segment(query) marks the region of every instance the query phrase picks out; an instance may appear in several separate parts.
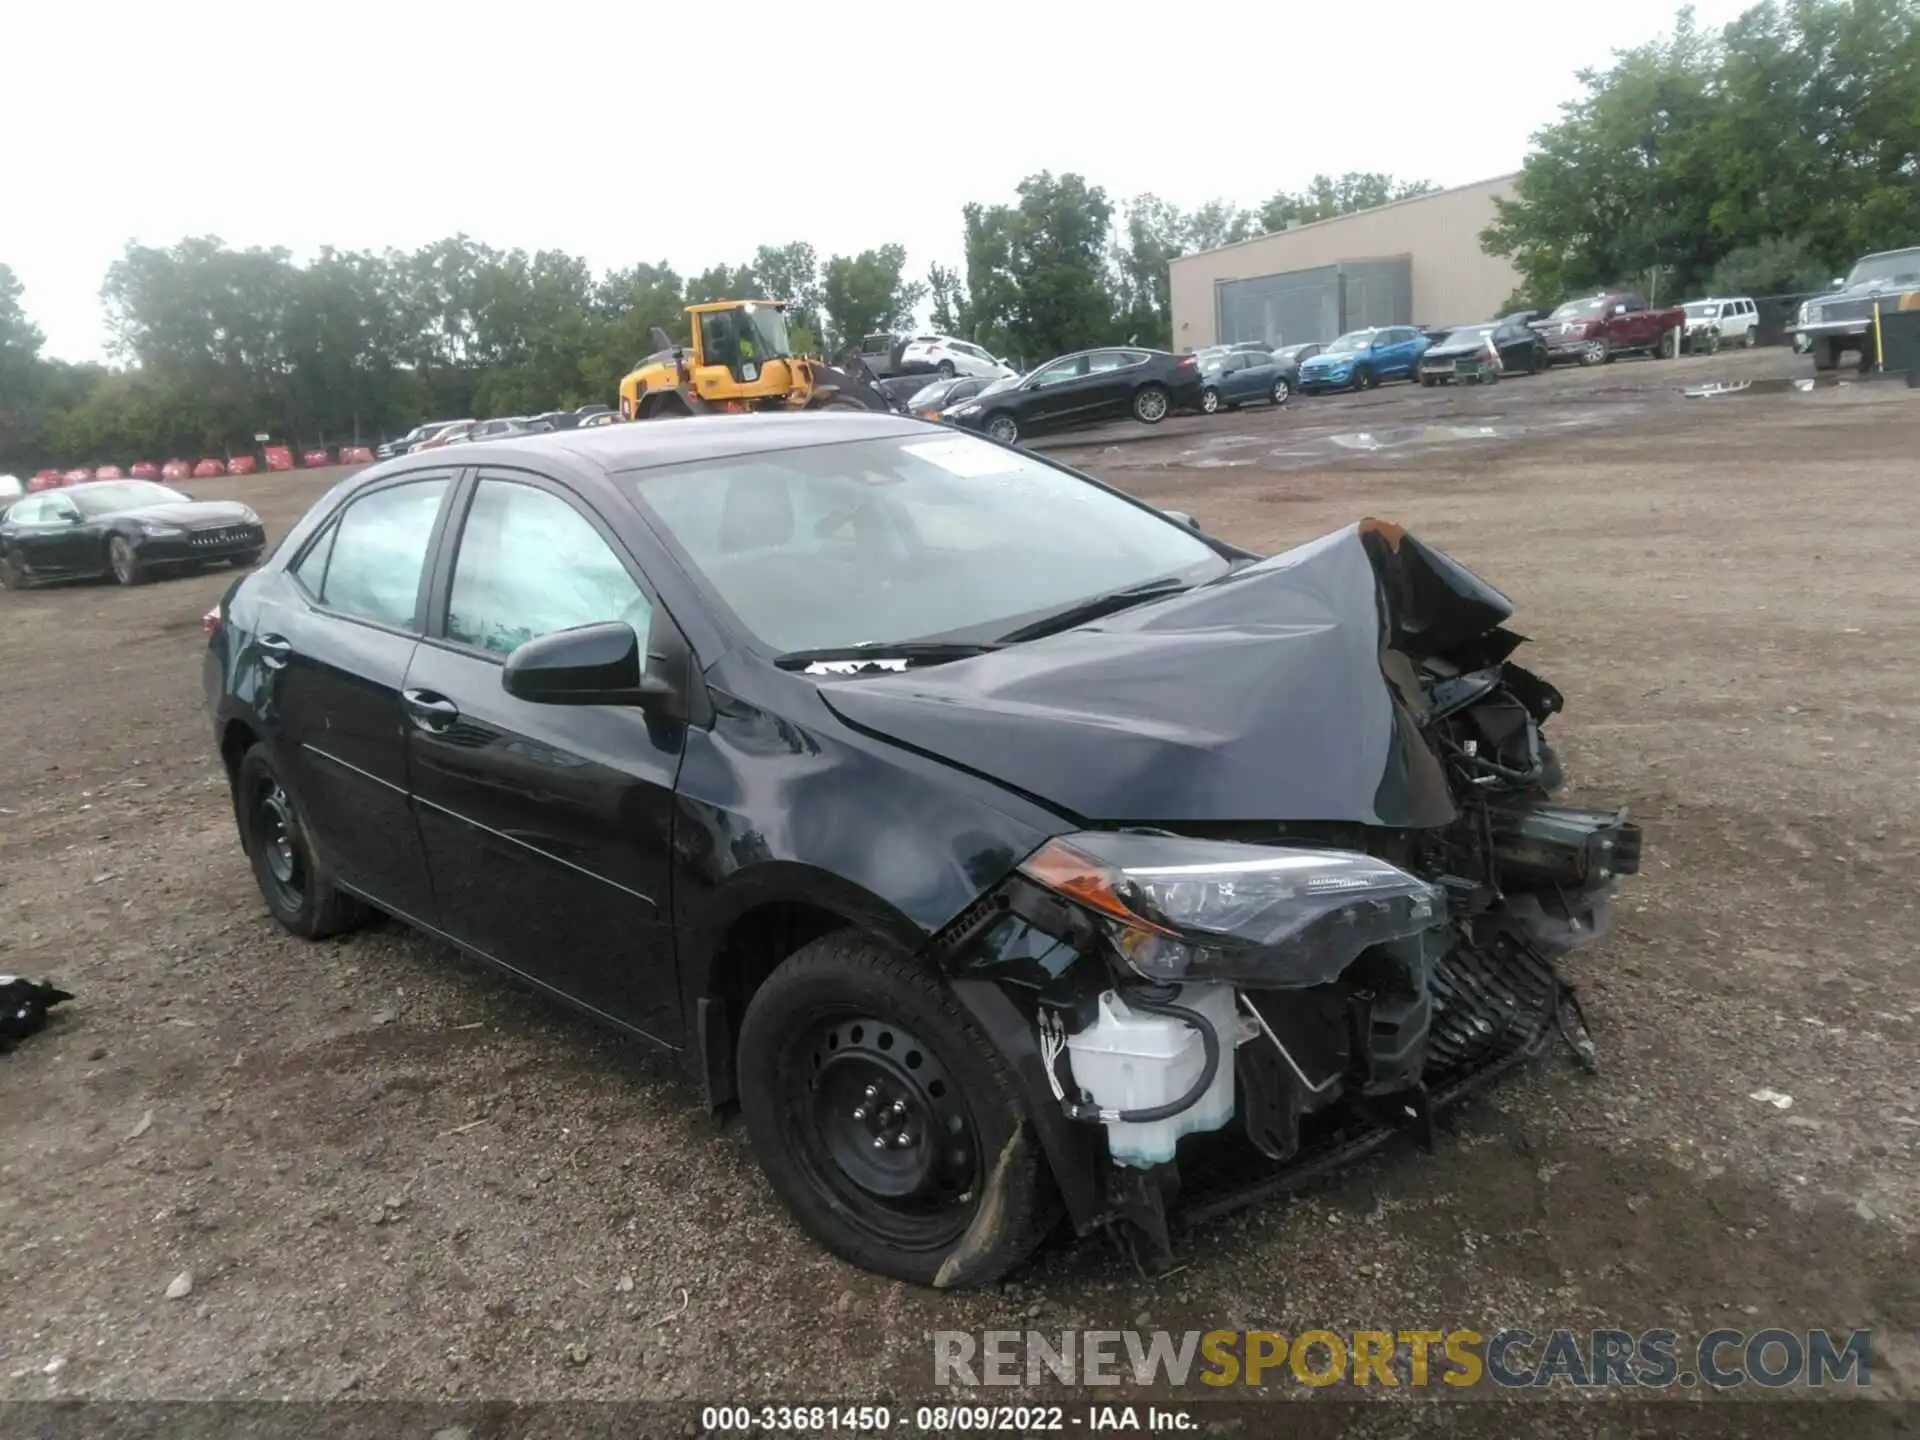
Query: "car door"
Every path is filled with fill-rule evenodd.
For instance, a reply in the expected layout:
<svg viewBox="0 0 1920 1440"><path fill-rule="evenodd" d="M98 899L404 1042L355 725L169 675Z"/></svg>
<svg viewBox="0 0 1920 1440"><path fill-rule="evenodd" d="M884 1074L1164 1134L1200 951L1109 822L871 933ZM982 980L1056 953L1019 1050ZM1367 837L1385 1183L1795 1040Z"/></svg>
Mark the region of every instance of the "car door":
<svg viewBox="0 0 1920 1440"><path fill-rule="evenodd" d="M1411 376L1415 371L1419 357L1428 346L1422 331L1409 327L1395 327L1392 332L1393 338L1393 367L1396 374Z"/></svg>
<svg viewBox="0 0 1920 1440"><path fill-rule="evenodd" d="M31 539L32 567L36 573L52 576L99 572L106 567L99 553L104 544L95 527L89 526L79 508L69 497L55 493L44 501Z"/></svg>
<svg viewBox="0 0 1920 1440"><path fill-rule="evenodd" d="M0 524L0 553L11 559L23 573L36 574L36 542L40 537L46 499L39 496L30 496L10 506L4 524Z"/></svg>
<svg viewBox="0 0 1920 1440"><path fill-rule="evenodd" d="M1077 413L1082 418L1091 420L1126 415L1130 410L1134 391L1140 379L1139 369L1146 357L1136 352L1104 350L1092 352L1088 357L1088 375L1082 386L1085 398Z"/></svg>
<svg viewBox="0 0 1920 1440"><path fill-rule="evenodd" d="M1241 356L1241 365L1234 377L1236 401L1249 401L1267 398L1280 371L1271 354L1247 352Z"/></svg>
<svg viewBox="0 0 1920 1440"><path fill-rule="evenodd" d="M452 472L399 475L357 494L305 544L278 585L263 587L249 649L241 661L257 673L258 710L287 781L296 792L309 841L335 879L387 909L428 924L436 923L436 907L408 785L401 691L418 638L427 561L453 489Z"/></svg>
<svg viewBox="0 0 1920 1440"><path fill-rule="evenodd" d="M444 931L499 963L671 1045L683 1039L669 906L673 796L685 729L629 707L540 705L510 696L501 684L505 657L518 645L543 633L601 621L626 621L655 649L673 625L604 521L566 487L529 471L487 469L470 488L436 587L435 621L412 659L403 694L408 719L409 771Z"/></svg>
<svg viewBox="0 0 1920 1440"><path fill-rule="evenodd" d="M1023 386L1017 413L1024 429L1036 429L1056 424L1069 423L1086 403L1086 383L1089 355L1081 354L1063 358L1042 368Z"/></svg>

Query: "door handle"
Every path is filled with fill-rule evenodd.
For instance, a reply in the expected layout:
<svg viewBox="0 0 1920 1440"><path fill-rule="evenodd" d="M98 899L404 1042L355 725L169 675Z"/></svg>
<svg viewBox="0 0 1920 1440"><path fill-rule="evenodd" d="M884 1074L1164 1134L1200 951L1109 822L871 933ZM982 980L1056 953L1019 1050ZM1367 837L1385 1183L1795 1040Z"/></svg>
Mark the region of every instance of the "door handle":
<svg viewBox="0 0 1920 1440"><path fill-rule="evenodd" d="M458 720L460 712L454 702L433 691L410 689L402 691L402 700L409 719L418 729L430 733L443 733Z"/></svg>
<svg viewBox="0 0 1920 1440"><path fill-rule="evenodd" d="M292 653L293 647L285 637L272 633L266 633L255 638L255 646L260 655L262 665L269 670L278 670L284 667Z"/></svg>

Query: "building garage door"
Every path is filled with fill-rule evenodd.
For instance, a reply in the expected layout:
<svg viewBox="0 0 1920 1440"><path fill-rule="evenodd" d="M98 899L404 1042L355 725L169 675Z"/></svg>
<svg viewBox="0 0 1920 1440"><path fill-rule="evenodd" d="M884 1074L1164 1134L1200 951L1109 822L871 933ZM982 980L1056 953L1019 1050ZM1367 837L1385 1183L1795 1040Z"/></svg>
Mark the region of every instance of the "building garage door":
<svg viewBox="0 0 1920 1440"><path fill-rule="evenodd" d="M1356 261L1279 274L1220 282L1216 287L1218 343L1259 342L1275 346L1314 341L1324 343L1347 331L1366 327L1412 323L1411 266L1409 257Z"/></svg>

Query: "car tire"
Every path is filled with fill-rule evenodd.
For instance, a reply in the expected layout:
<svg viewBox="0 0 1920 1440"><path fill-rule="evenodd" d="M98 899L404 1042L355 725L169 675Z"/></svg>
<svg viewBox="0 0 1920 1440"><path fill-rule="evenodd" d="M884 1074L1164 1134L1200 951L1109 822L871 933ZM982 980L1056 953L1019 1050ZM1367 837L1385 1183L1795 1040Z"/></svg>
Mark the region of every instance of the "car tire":
<svg viewBox="0 0 1920 1440"><path fill-rule="evenodd" d="M936 373L943 379L955 378L956 370L954 363L950 360L941 360L936 367Z"/></svg>
<svg viewBox="0 0 1920 1440"><path fill-rule="evenodd" d="M143 584L149 578L147 570L141 563L131 543L123 536L115 535L110 538L107 547L107 561L109 573L122 586L129 587Z"/></svg>
<svg viewBox="0 0 1920 1440"><path fill-rule="evenodd" d="M1580 355L1580 363L1584 366L1595 366L1611 362L1612 357L1610 343L1603 337L1587 343L1582 349Z"/></svg>
<svg viewBox="0 0 1920 1440"><path fill-rule="evenodd" d="M1270 391L1270 399L1273 405L1277 407L1286 405L1290 401L1292 394L1292 387L1285 377L1276 379Z"/></svg>
<svg viewBox="0 0 1920 1440"><path fill-rule="evenodd" d="M371 913L363 903L337 889L314 865L299 810L282 783L266 745L254 744L243 757L234 781L234 806L241 839L257 883L273 917L287 930L305 939L317 940L342 932L364 922Z"/></svg>
<svg viewBox="0 0 1920 1440"><path fill-rule="evenodd" d="M1162 386L1150 384L1141 387L1134 395L1131 408L1134 418L1141 424L1155 425L1164 420L1171 410L1171 399L1166 389Z"/></svg>
<svg viewBox="0 0 1920 1440"><path fill-rule="evenodd" d="M1421 373L1418 377L1419 384L1424 388L1433 388L1437 382L1436 377Z"/></svg>
<svg viewBox="0 0 1920 1440"><path fill-rule="evenodd" d="M1353 372L1352 387L1356 392L1367 391L1377 388L1379 381L1377 375L1368 367L1357 367Z"/></svg>
<svg viewBox="0 0 1920 1440"><path fill-rule="evenodd" d="M1016 444L1020 437L1020 428L1013 416L1004 412L999 412L989 417L983 426L983 430L987 437L1001 444L1010 446Z"/></svg>
<svg viewBox="0 0 1920 1440"><path fill-rule="evenodd" d="M1208 415L1217 414L1221 407L1221 401L1217 390L1211 386L1203 388L1201 399L1201 410Z"/></svg>
<svg viewBox="0 0 1920 1440"><path fill-rule="evenodd" d="M855 930L843 930L814 941L786 959L754 994L742 1023L737 1047L739 1100L756 1156L772 1187L801 1226L823 1246L852 1263L904 1281L950 1289L991 1283L1027 1258L1058 1214L1051 1176L1034 1140L1022 1090L1008 1064L969 1019L935 966Z"/></svg>
<svg viewBox="0 0 1920 1440"><path fill-rule="evenodd" d="M1741 342L1742 348L1752 349L1757 345L1757 327L1750 326L1743 332Z"/></svg>
<svg viewBox="0 0 1920 1440"><path fill-rule="evenodd" d="M1657 346L1658 357L1662 359L1676 359L1679 354L1679 332L1676 328L1663 331ZM1711 341L1712 351L1717 351L1718 344Z"/></svg>
<svg viewBox="0 0 1920 1440"><path fill-rule="evenodd" d="M31 586L31 577L14 555L0 552L0 588L9 591L25 590Z"/></svg>

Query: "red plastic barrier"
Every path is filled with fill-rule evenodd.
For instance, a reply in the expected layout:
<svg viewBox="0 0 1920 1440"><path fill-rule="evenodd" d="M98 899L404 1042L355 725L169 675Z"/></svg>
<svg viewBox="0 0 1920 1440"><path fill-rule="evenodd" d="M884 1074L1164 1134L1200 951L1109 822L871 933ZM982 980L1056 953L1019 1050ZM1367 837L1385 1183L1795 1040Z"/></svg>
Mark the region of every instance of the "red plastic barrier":
<svg viewBox="0 0 1920 1440"><path fill-rule="evenodd" d="M93 477L93 473L90 469L82 468L66 471L62 477L62 484L77 484L89 482Z"/></svg>
<svg viewBox="0 0 1920 1440"><path fill-rule="evenodd" d="M225 475L227 471L226 463L218 459L206 458L196 463L193 467L191 473L194 478L211 478Z"/></svg>
<svg viewBox="0 0 1920 1440"><path fill-rule="evenodd" d="M92 478L97 481L118 480L125 478L124 472L117 466L108 465L99 467L93 471Z"/></svg>
<svg viewBox="0 0 1920 1440"><path fill-rule="evenodd" d="M264 449L265 466L268 471L284 471L294 469L294 461L291 448L283 446L269 446Z"/></svg>
<svg viewBox="0 0 1920 1440"><path fill-rule="evenodd" d="M134 462L129 468L129 475L133 478L149 480L157 480L160 476L160 468L155 462L149 461Z"/></svg>
<svg viewBox="0 0 1920 1440"><path fill-rule="evenodd" d="M255 473L258 468L255 458L251 455L235 456L226 466L226 474L231 476L244 475Z"/></svg>
<svg viewBox="0 0 1920 1440"><path fill-rule="evenodd" d="M329 453L326 449L310 449L303 452L301 461L302 465L311 468L323 467L330 464Z"/></svg>
<svg viewBox="0 0 1920 1440"><path fill-rule="evenodd" d="M372 448L364 446L342 446L339 452L339 464L366 464L374 461Z"/></svg>
<svg viewBox="0 0 1920 1440"><path fill-rule="evenodd" d="M51 469L42 469L29 480L28 491L41 491L58 487L64 483L61 472Z"/></svg>
<svg viewBox="0 0 1920 1440"><path fill-rule="evenodd" d="M191 463L182 459L171 459L160 467L160 478L164 480L178 480L188 478L194 470Z"/></svg>

